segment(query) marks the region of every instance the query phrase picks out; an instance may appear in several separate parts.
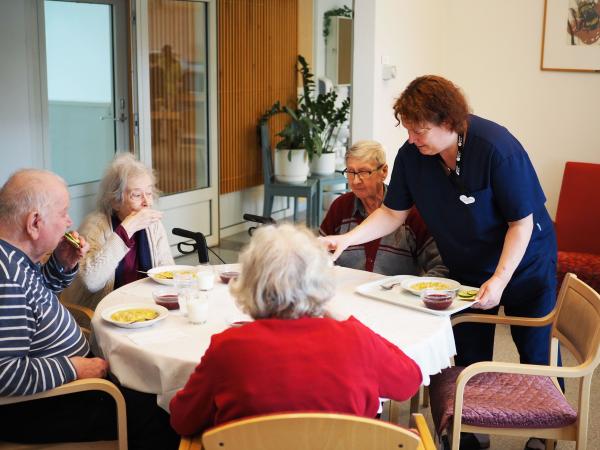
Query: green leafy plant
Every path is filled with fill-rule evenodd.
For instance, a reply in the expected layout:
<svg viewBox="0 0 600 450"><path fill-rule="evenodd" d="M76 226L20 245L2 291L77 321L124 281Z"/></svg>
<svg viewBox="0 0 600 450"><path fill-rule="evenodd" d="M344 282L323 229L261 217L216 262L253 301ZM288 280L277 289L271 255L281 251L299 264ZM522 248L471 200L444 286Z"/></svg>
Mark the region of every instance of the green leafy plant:
<svg viewBox="0 0 600 450"><path fill-rule="evenodd" d="M319 156L323 153L331 153L341 127L348 118L350 106L350 101L347 97L338 105L338 94L334 91L315 95L315 86L314 77L303 55L298 55L297 69L302 79L302 94L298 100L296 107L283 106L279 100L261 116L260 123L264 123L277 114L288 114L290 121L277 135L283 139L276 145L276 149L293 149L302 148L306 149L310 161L315 155ZM291 160L291 154L287 157Z"/></svg>
<svg viewBox="0 0 600 450"><path fill-rule="evenodd" d="M329 31L331 23L331 17L339 16L344 17L352 18L353 13L351 8L345 5L343 7L331 9L325 12L323 22L323 34L326 45L329 34Z"/></svg>

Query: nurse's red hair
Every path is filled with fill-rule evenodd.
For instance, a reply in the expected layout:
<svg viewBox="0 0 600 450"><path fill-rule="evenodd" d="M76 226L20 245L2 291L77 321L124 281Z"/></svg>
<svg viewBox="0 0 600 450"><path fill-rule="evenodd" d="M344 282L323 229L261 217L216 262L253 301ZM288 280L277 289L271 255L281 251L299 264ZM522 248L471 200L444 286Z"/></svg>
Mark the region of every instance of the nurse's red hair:
<svg viewBox="0 0 600 450"><path fill-rule="evenodd" d="M466 130L469 108L468 104L460 88L445 78L434 75L426 75L417 78L411 82L396 101L394 105L394 114L399 123L403 122L417 125L428 122L440 127L444 122L454 131L460 134Z"/></svg>

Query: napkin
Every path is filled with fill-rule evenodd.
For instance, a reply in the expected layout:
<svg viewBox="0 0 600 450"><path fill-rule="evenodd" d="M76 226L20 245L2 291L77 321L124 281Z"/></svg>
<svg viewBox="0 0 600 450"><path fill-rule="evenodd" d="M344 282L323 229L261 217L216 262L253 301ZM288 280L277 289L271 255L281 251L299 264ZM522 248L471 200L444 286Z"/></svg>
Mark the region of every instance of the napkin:
<svg viewBox="0 0 600 450"><path fill-rule="evenodd" d="M179 330L156 330L152 331L148 331L130 334L128 338L138 345L142 346L143 345L163 343L174 340L179 339L186 336L186 334Z"/></svg>

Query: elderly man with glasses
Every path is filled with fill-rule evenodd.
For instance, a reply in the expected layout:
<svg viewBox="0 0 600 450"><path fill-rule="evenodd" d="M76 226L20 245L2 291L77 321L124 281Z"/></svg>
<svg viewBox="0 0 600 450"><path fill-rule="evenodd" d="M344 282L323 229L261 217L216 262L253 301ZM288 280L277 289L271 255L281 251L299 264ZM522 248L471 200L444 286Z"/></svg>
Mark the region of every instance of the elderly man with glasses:
<svg viewBox="0 0 600 450"><path fill-rule="evenodd" d="M443 263L436 245L429 233L417 210L413 208L406 221L403 225L388 235L366 243L348 247L337 260L338 265L389 275L406 274L414 275L445 276L449 273ZM388 173L385 152L380 143L373 141L358 141L345 154L346 167L344 171L349 183L351 190L334 201L320 227L320 234L324 236L346 233L356 227L370 214L381 206L387 189L384 183Z"/></svg>

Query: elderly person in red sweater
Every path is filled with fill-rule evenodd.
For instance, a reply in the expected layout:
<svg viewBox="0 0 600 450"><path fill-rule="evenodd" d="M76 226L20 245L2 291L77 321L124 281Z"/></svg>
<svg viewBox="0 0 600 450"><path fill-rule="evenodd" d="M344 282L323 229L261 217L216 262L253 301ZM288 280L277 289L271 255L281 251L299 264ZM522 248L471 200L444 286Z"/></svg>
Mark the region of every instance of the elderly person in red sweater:
<svg viewBox="0 0 600 450"><path fill-rule="evenodd" d="M376 417L380 396L401 401L409 398L419 389L422 379L420 368L397 347L375 333L353 317L339 321L327 316L325 307L335 290L330 259L325 249L309 231L289 225L260 227L255 234L248 247L240 256L241 274L230 288L240 308L254 318L253 322L214 335L209 347L183 389L179 391L170 403L171 425L181 435L196 434L211 426L246 416L288 411L317 411L346 413L369 417Z"/></svg>

